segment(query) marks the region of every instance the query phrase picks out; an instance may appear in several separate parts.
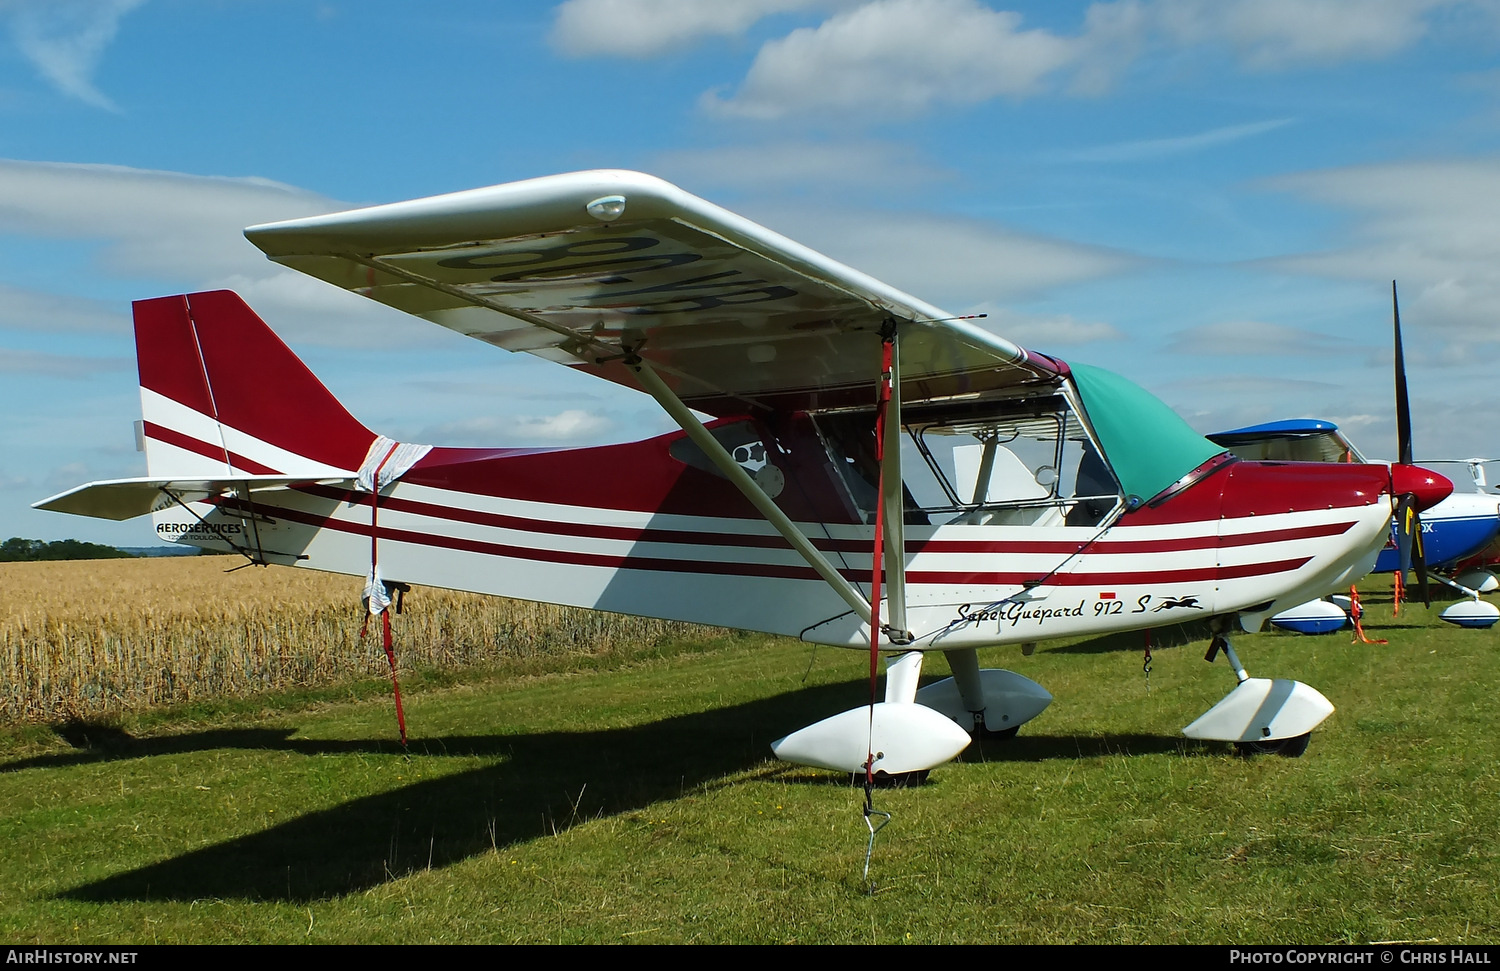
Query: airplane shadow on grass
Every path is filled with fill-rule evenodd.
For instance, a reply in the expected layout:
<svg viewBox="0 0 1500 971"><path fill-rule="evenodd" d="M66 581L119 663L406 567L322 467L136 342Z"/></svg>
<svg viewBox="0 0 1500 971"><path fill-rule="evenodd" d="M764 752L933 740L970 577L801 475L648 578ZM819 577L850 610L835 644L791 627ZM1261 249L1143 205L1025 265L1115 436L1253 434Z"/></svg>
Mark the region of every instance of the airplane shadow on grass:
<svg viewBox="0 0 1500 971"><path fill-rule="evenodd" d="M765 764L774 728L791 729L859 703L859 683L805 689L740 705L614 730L413 739L413 757L504 756L497 764L356 799L234 839L74 888L59 895L66 899L97 902L156 900L245 899L303 903L354 893L426 869L437 868L544 836L596 818L631 812ZM74 761L138 758L225 747L290 751L313 755L395 751L391 741L290 739L290 729L240 729L146 739L115 738L71 756ZM1184 750L1182 739L1142 735L1082 737L1024 735L1008 741L986 741L965 752L964 761L1025 761ZM784 782L848 786L847 777L776 765L766 771ZM69 755L53 755L0 766L0 772L67 762Z"/></svg>

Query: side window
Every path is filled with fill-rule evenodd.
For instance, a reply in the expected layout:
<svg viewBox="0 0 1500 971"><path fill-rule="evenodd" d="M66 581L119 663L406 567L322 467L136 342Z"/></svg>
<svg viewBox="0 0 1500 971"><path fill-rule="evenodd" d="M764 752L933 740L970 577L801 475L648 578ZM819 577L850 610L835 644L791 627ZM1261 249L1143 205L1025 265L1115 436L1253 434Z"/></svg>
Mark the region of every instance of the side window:
<svg viewBox="0 0 1500 971"><path fill-rule="evenodd" d="M909 524L1097 525L1121 502L1121 494L1112 474L1065 398L1060 397L964 406L909 415L903 430L901 455L905 498L905 521ZM873 522L879 468L874 456L873 415L859 413L816 416L816 425L845 493L867 522Z"/></svg>
<svg viewBox="0 0 1500 971"><path fill-rule="evenodd" d="M776 498L785 486L784 474L772 461L772 456L763 437L752 421L738 421L708 428L710 433L771 498ZM679 462L723 478L723 474L714 462L689 438L685 436L671 443L668 453Z"/></svg>
<svg viewBox="0 0 1500 971"><path fill-rule="evenodd" d="M1027 525L1097 525L1120 500L1120 490L1097 449L1063 399L1052 399L1050 410L1032 410L1024 414L994 413L960 421L935 421L909 425L907 430L926 467L906 470L909 482L925 472L931 483L919 493L934 522Z"/></svg>
<svg viewBox="0 0 1500 971"><path fill-rule="evenodd" d="M1335 431L1299 435L1268 435L1263 438L1246 440L1227 446L1240 458L1253 461L1275 461L1353 463L1363 462L1362 457L1344 437Z"/></svg>

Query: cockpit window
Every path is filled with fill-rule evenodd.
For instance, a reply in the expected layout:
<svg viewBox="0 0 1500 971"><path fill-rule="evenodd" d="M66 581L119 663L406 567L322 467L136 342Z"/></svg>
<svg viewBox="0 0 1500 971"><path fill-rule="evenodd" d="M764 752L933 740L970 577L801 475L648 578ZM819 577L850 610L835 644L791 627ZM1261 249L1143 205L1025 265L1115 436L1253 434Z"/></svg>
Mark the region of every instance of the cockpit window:
<svg viewBox="0 0 1500 971"><path fill-rule="evenodd" d="M939 409L912 409L903 428L902 465L906 499L905 522L919 524L1096 525L1121 501L1118 485L1067 399L1061 395L1048 398ZM878 473L870 415L819 415L817 425L855 505L868 513L874 509Z"/></svg>
<svg viewBox="0 0 1500 971"><path fill-rule="evenodd" d="M1363 458L1337 430L1295 435L1271 435L1255 438L1248 436L1215 438L1239 458L1251 461L1293 461L1345 463L1363 463Z"/></svg>
<svg viewBox="0 0 1500 971"><path fill-rule="evenodd" d="M1197 433L1166 404L1119 375L1094 367L1075 363L1071 365L1073 383L1095 439L1116 478L1127 494L1146 501L1165 491L1207 461L1225 450Z"/></svg>
<svg viewBox="0 0 1500 971"><path fill-rule="evenodd" d="M905 473L910 488L925 476L942 494L926 489L918 495L935 522L942 513L951 516L947 521L978 524L1093 525L1101 521L1119 500L1119 489L1082 425L1060 397L1050 412L1015 415L982 415L956 422L912 423L906 430L924 462L921 468L908 468Z"/></svg>

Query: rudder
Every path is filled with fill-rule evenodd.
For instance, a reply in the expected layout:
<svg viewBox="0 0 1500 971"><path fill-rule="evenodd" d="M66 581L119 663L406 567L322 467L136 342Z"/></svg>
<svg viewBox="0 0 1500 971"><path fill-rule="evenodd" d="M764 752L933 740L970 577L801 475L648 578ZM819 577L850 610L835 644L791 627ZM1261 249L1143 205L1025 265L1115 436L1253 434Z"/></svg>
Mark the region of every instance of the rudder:
<svg viewBox="0 0 1500 971"><path fill-rule="evenodd" d="M152 476L217 476L236 473L298 475L320 478L356 471L376 436L352 416L246 303L232 291L213 291L136 301L133 306L148 470Z"/></svg>

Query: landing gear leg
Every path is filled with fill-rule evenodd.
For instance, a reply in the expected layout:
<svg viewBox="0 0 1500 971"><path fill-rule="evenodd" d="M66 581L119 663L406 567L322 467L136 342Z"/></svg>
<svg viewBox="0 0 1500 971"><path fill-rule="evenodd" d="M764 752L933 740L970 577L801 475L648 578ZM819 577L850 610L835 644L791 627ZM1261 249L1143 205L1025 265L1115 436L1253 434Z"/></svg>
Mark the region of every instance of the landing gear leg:
<svg viewBox="0 0 1500 971"><path fill-rule="evenodd" d="M1432 578L1454 589L1469 599L1454 604L1443 611L1440 616L1443 620L1461 627L1479 629L1486 629L1494 626L1500 619L1500 610L1495 605L1481 599L1481 590L1437 574L1429 574ZM1466 577L1478 580L1478 577Z"/></svg>
<svg viewBox="0 0 1500 971"><path fill-rule="evenodd" d="M998 669L980 669L975 648L945 650L953 676L922 688L915 697L918 703L943 713L975 738L1001 739L1014 737L1021 725L1040 714L1051 702L1052 696L1037 683L1016 673Z"/></svg>

